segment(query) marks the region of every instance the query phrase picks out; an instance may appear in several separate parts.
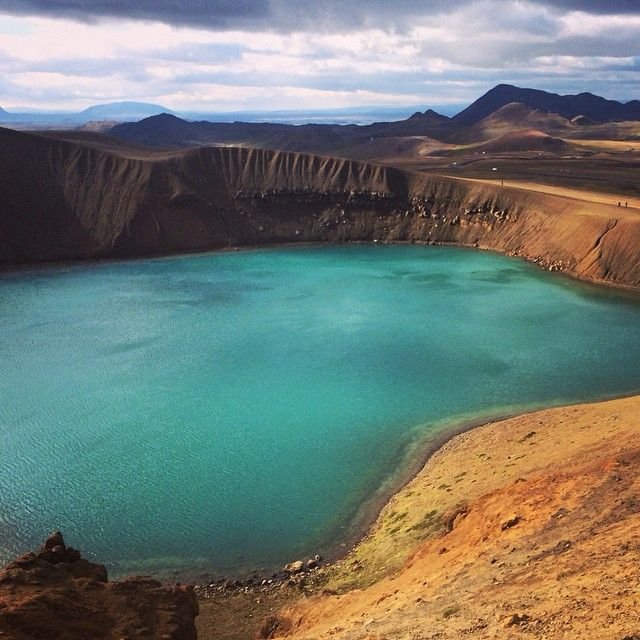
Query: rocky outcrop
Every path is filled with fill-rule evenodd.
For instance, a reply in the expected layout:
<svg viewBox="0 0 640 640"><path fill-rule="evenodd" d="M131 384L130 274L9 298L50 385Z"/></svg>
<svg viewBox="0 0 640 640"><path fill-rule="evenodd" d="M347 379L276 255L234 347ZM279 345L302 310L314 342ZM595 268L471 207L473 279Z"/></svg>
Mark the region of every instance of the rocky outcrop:
<svg viewBox="0 0 640 640"><path fill-rule="evenodd" d="M91 145L0 130L0 264L11 265L46 261L151 255L283 242L401 242L452 243L495 250L531 260L550 270L560 270L579 278L633 287L640 287L640 218L616 206L436 176L430 176L350 160L246 148L202 148L165 154L121 148L111 151Z"/></svg>
<svg viewBox="0 0 640 640"><path fill-rule="evenodd" d="M24 555L0 571L0 637L15 640L119 640L123 638L145 640L196 640L196 631L194 621L199 610L192 587L182 585L166 586L150 578L136 577L109 583L105 567L84 560L78 551L66 546L60 532L51 535L38 552Z"/></svg>

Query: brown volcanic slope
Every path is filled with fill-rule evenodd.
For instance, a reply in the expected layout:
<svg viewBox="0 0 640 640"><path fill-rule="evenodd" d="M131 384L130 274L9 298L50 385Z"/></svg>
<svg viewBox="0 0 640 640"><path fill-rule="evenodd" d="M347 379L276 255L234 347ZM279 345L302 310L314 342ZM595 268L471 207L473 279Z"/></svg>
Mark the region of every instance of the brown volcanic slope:
<svg viewBox="0 0 640 640"><path fill-rule="evenodd" d="M520 129L515 131L511 131L486 142L475 145L464 150L468 153L472 148L476 153L481 152L493 154L531 151L560 154L582 153L583 149L564 140L535 129Z"/></svg>
<svg viewBox="0 0 640 640"><path fill-rule="evenodd" d="M584 132L589 127L582 127L554 113L541 112L521 103L509 103L472 125L461 129L451 137L457 140L471 142L486 141L511 132L527 128L541 131L550 135L561 136L566 136L577 130Z"/></svg>
<svg viewBox="0 0 640 640"><path fill-rule="evenodd" d="M364 160L376 162L378 159L393 166L393 158L423 157L434 152L443 153L455 146L446 144L428 136L413 136L383 137L371 138L362 143L349 148L348 158L359 160Z"/></svg>
<svg viewBox="0 0 640 640"><path fill-rule="evenodd" d="M164 586L152 579L136 577L109 583L105 567L91 563L81 558L79 552L65 545L61 533L56 533L49 538L39 552L26 554L0 571L0 638L11 640L118 640L135 638L139 640L196 640L196 630L194 622L198 607L193 588L181 585Z"/></svg>
<svg viewBox="0 0 640 640"><path fill-rule="evenodd" d="M638 211L582 200L416 173L349 160L245 148L202 148L165 153L135 148L109 150L108 138L99 146L95 140L72 142L0 129L0 263L13 264L88 258L138 256L280 242L402 241L458 244L488 248L523 257L582 278L635 287L640 286L640 218Z"/></svg>

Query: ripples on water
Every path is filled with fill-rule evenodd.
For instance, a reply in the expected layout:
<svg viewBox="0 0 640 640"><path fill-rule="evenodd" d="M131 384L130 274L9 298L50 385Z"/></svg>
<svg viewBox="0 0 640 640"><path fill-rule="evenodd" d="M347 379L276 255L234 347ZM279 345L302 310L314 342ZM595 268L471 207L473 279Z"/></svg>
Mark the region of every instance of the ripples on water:
<svg viewBox="0 0 640 640"><path fill-rule="evenodd" d="M492 254L444 248L355 246L252 251L155 260L29 270L0 274L0 560L38 545L50 530L62 528L70 543L107 562L116 572L214 571L229 572L278 565L292 558L321 550L343 534L354 512L399 465L408 444L442 419L626 393L640 389L640 306L633 300L540 272L532 266Z"/></svg>

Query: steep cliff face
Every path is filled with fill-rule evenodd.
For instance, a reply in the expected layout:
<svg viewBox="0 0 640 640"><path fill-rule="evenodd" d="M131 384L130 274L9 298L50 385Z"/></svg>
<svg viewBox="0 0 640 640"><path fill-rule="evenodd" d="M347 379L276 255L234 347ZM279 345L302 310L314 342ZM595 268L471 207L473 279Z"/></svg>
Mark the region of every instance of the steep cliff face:
<svg viewBox="0 0 640 640"><path fill-rule="evenodd" d="M141 640L196 640L196 631L194 621L198 611L198 605L192 588L180 585L164 586L152 579L135 577L118 582L108 582L106 568L82 559L79 552L66 546L60 532L50 536L38 552L26 554L0 571L0 637L16 640L34 640L40 638L50 640L114 640L124 638L137 638Z"/></svg>
<svg viewBox="0 0 640 640"><path fill-rule="evenodd" d="M242 148L203 148L166 154L114 151L0 129L0 264L15 264L57 260L149 255L268 243L293 242L399 241L459 244L497 250L536 261L543 266L582 278L635 287L640 286L640 217L637 212L608 205L440 177L428 176L360 162L294 153Z"/></svg>
<svg viewBox="0 0 640 640"><path fill-rule="evenodd" d="M148 163L102 152L79 145L19 133L2 129L0 135L0 262L7 263L34 262L75 258L87 258L107 254L111 245L140 208L147 187Z"/></svg>

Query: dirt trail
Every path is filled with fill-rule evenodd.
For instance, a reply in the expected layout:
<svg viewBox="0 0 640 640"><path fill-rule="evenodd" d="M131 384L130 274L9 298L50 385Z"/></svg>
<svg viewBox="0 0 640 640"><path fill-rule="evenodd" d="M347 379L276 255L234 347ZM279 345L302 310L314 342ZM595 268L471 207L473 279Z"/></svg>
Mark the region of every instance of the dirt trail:
<svg viewBox="0 0 640 640"><path fill-rule="evenodd" d="M640 198L622 196L618 199L613 195L584 190L574 189L566 187L559 187L532 182L522 181L491 179L464 178L449 175L445 177L457 180L491 185L497 187L501 186L542 193L585 202L608 205L613 209L611 213L619 217L624 217L628 215L637 215L637 210L640 210ZM617 206L617 202L621 202L622 207Z"/></svg>

